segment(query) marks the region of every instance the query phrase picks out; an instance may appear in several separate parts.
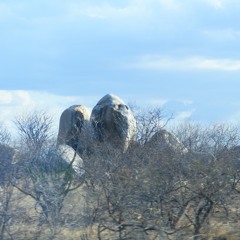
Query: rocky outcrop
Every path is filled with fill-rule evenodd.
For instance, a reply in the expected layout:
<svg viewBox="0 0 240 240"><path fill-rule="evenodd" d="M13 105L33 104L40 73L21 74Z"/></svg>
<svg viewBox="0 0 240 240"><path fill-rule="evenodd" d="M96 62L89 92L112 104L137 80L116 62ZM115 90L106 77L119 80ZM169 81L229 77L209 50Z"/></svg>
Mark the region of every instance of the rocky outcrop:
<svg viewBox="0 0 240 240"><path fill-rule="evenodd" d="M17 150L10 146L6 144L0 143L0 161L4 163L5 162L6 164L13 163L14 160L16 155L18 152Z"/></svg>
<svg viewBox="0 0 240 240"><path fill-rule="evenodd" d="M169 153L177 155L183 155L187 153L188 151L176 136L172 133L171 133L164 129L162 129L160 130L154 134L147 144L150 147L160 152Z"/></svg>
<svg viewBox="0 0 240 240"><path fill-rule="evenodd" d="M136 131L136 121L131 110L129 108L121 99L116 96L108 94L102 98L92 110L91 119L95 132L95 136L98 141L108 143L118 148L122 148L125 151L128 147L130 143L133 139Z"/></svg>
<svg viewBox="0 0 240 240"><path fill-rule="evenodd" d="M85 147L86 140L89 133L88 133L90 125L89 121L90 117L90 111L85 106L81 105L74 105L64 110L64 111L61 115L60 119L58 136L57 141L57 145L63 144L67 144L67 145L72 147L74 150L78 150L80 153L84 151L87 147L86 145Z"/></svg>
<svg viewBox="0 0 240 240"><path fill-rule="evenodd" d="M72 168L77 174L79 176L83 175L85 172L83 169L83 161L76 151L71 147L65 144L60 144L62 145L58 145L58 149L57 149L59 156L60 156L63 163L65 162L66 164L66 168L70 163L72 167Z"/></svg>
<svg viewBox="0 0 240 240"><path fill-rule="evenodd" d="M0 143L0 185L7 181L13 177L12 175L13 173L14 167L13 167L17 160L19 154L18 150L6 144Z"/></svg>

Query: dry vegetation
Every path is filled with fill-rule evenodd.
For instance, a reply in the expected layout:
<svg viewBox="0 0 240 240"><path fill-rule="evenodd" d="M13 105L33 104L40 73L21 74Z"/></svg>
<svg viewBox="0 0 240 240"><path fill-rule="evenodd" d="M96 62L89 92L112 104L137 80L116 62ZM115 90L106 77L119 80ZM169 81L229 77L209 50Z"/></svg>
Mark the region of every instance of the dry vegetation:
<svg viewBox="0 0 240 240"><path fill-rule="evenodd" d="M155 140L151 141L152 136L159 131L168 120L164 122L160 109L136 114L138 125L138 130L135 142L131 144L127 152L123 153L107 144L92 142L90 152L82 153L85 173L80 176L73 171L71 163L64 162L56 148L51 132L51 119L46 113L36 112L26 117L18 117L15 122L18 129L20 138L15 145L15 150L7 146L11 141L8 132L2 126L0 133L1 188L0 193L0 239L78 239L82 240L99 239L107 240L120 239L154 239L235 240L240 239L240 184L240 133L237 127L217 124L205 127L190 122L177 126L172 130L189 152L182 151L171 146L162 145Z"/></svg>

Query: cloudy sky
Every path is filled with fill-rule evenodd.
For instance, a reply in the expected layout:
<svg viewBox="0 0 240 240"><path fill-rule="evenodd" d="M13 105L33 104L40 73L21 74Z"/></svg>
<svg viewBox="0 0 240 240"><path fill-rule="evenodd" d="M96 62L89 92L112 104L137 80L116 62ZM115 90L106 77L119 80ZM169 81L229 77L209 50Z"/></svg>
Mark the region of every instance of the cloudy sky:
<svg viewBox="0 0 240 240"><path fill-rule="evenodd" d="M83 104L91 108L103 96L109 92L119 96L126 102L135 103L140 106L160 106L173 113L177 120L191 119L195 121L208 123L217 122L240 122L240 13L240 0L110 0L0 0L0 28L1 32L0 43L0 121L8 122L17 113L36 108L46 108L58 119L61 112L66 108L74 104Z"/></svg>

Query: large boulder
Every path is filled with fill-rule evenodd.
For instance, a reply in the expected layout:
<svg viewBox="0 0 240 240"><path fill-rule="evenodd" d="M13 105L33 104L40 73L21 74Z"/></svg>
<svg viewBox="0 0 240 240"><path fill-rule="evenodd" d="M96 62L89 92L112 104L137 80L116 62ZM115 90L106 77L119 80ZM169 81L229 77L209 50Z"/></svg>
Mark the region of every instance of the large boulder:
<svg viewBox="0 0 240 240"><path fill-rule="evenodd" d="M226 151L222 152L220 157L218 158L221 158L225 160L227 164L228 163L229 164L237 170L240 168L240 146L238 145L231 147L228 151L228 148Z"/></svg>
<svg viewBox="0 0 240 240"><path fill-rule="evenodd" d="M152 147L150 148L154 149L160 153L161 153L178 156L188 153L188 151L187 149L175 135L164 129L161 129L153 135L151 139L147 142L147 146Z"/></svg>
<svg viewBox="0 0 240 240"><path fill-rule="evenodd" d="M60 144L62 145L58 145L57 152L58 150L58 153L61 157L61 161L66 164L63 165L66 167L70 164L71 164L72 168L77 174L79 176L83 175L85 172L83 166L83 161L82 159L75 150L71 147L65 144Z"/></svg>
<svg viewBox="0 0 240 240"><path fill-rule="evenodd" d="M14 164L18 161L18 157L19 153L16 149L6 144L0 143L0 185L4 183L5 181L9 181L13 176Z"/></svg>
<svg viewBox="0 0 240 240"><path fill-rule="evenodd" d="M17 150L10 146L6 144L0 143L0 160L2 163L2 164L6 163L4 164L15 163L13 162L15 158L15 157L18 152Z"/></svg>
<svg viewBox="0 0 240 240"><path fill-rule="evenodd" d="M57 142L58 145L62 144L66 144L81 153L87 148L87 139L89 136L90 124L89 119L90 121L90 111L85 106L81 105L74 105L70 107L63 111L60 118L59 129L58 135Z"/></svg>
<svg viewBox="0 0 240 240"><path fill-rule="evenodd" d="M127 149L135 134L136 130L136 121L131 110L129 108L119 97L109 94L107 94L102 98L92 110L91 119L95 131L95 135L98 141L111 144L119 149L123 149L124 152Z"/></svg>

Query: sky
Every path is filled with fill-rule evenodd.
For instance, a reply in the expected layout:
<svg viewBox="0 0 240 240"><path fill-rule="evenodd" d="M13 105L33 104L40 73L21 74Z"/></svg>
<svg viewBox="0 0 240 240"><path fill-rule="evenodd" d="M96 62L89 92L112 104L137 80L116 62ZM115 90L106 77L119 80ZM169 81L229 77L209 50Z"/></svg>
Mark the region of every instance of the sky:
<svg viewBox="0 0 240 240"><path fill-rule="evenodd" d="M176 122L188 120L206 123L222 122L233 123L240 123L240 26L240 0L101 0L0 0L0 121L10 128L14 117L36 109L46 109L54 116L56 128L62 111L73 104L83 104L91 109L101 97L109 93L119 96L127 103L133 103L141 107L160 107L172 113Z"/></svg>

